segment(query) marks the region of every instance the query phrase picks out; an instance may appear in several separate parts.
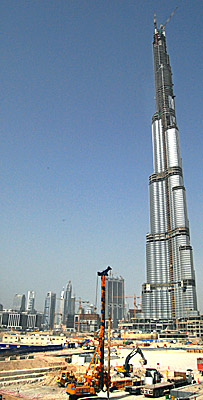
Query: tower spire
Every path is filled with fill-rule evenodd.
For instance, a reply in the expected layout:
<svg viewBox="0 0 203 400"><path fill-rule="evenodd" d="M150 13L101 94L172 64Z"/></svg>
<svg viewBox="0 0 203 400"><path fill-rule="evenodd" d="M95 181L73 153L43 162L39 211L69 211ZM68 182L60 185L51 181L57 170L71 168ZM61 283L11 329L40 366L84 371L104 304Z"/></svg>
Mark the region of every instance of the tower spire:
<svg viewBox="0 0 203 400"><path fill-rule="evenodd" d="M157 33L157 25L156 12L154 12L154 23L155 33Z"/></svg>

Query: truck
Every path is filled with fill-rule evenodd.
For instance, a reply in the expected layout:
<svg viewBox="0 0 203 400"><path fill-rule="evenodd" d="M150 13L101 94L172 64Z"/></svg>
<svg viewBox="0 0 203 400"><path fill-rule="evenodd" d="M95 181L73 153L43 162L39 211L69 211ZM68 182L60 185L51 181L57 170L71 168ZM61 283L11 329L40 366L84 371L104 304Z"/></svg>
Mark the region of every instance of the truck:
<svg viewBox="0 0 203 400"><path fill-rule="evenodd" d="M131 340L125 340L123 343L124 346L129 345L133 345L133 341Z"/></svg>
<svg viewBox="0 0 203 400"><path fill-rule="evenodd" d="M199 357L198 359L197 357L197 368L199 372L203 375L203 358Z"/></svg>
<svg viewBox="0 0 203 400"><path fill-rule="evenodd" d="M162 382L154 384L146 385L144 385L141 389L141 394L142 394L146 397L159 397L164 396L164 395L169 393L170 391L170 389L174 388L174 383L170 382L166 381L168 382Z"/></svg>
<svg viewBox="0 0 203 400"><path fill-rule="evenodd" d="M161 380L162 376L158 370L154 368L146 368L145 373L144 379L138 379L134 381L132 386L126 386L125 389L129 394L141 394L145 385L151 386L162 383L161 382Z"/></svg>
<svg viewBox="0 0 203 400"><path fill-rule="evenodd" d="M136 383L137 383L138 385L140 380L138 380L135 378L126 378L122 379L118 379L114 380L111 381L111 385L109 391L112 392L118 390L123 390L128 391L127 388L135 387ZM137 394L139 394L138 392ZM130 394L130 391L129 392Z"/></svg>
<svg viewBox="0 0 203 400"><path fill-rule="evenodd" d="M186 372L174 371L174 377L168 379L169 382L173 382L175 385L175 387L177 387L191 384L195 384L196 382L194 378L194 374L192 369L187 369Z"/></svg>
<svg viewBox="0 0 203 400"><path fill-rule="evenodd" d="M130 394L135 395L139 395L141 394L141 390L143 382L142 380L138 379L139 380L135 380L132 385L125 386L125 391L129 393Z"/></svg>
<svg viewBox="0 0 203 400"><path fill-rule="evenodd" d="M130 394L142 394L146 397L160 397L165 395L169 393L171 389L176 388L195 383L193 371L189 369L185 372L174 371L174 377L171 378L164 382L162 382L162 376L159 371L154 368L146 368L145 375L144 379L140 379L140 381L134 382L132 386L125 387L125 390Z"/></svg>
<svg viewBox="0 0 203 400"><path fill-rule="evenodd" d="M194 383L195 383L193 371L191 369L187 369L187 371L185 372L174 371L174 377L173 377L169 379L165 382L160 382L162 381L152 384L147 384L142 387L141 392L144 396L151 397L160 397L164 395L169 393L171 389L180 387Z"/></svg>

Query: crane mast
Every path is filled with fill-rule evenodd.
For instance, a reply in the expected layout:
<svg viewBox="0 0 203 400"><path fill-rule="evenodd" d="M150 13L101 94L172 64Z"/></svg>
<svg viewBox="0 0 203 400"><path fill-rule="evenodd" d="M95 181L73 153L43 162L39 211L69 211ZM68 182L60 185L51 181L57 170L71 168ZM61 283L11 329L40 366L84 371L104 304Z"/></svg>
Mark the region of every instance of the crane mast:
<svg viewBox="0 0 203 400"><path fill-rule="evenodd" d="M98 341L98 345L96 349L84 376L85 383L83 385L78 381L74 380L68 384L66 392L72 400L78 397L83 397L87 395L94 395L100 391L107 391L111 384L110 374L104 370L104 350L105 328L105 300L106 280L109 271L112 268L108 266L104 271L98 272L98 276L101 276L101 312L100 329ZM90 373L90 369L93 365L93 368Z"/></svg>

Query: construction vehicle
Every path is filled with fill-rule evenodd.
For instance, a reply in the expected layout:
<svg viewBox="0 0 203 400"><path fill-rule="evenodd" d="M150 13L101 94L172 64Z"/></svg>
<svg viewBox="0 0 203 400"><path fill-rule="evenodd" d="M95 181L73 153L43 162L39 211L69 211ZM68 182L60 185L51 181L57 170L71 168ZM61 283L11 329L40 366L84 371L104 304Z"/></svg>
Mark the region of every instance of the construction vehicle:
<svg viewBox="0 0 203 400"><path fill-rule="evenodd" d="M181 387L195 382L194 380L194 376L193 371L189 369L185 372L181 372L177 371L174 372L174 377L162 382L161 379L161 374L155 369L148 369L149 377L145 375L144 386L141 387L141 394L142 394L147 397L159 397L164 396L164 395L169 393L171 389ZM148 377L151 380L147 380ZM151 382L150 384L147 382ZM147 369L146 372L147 374Z"/></svg>
<svg viewBox="0 0 203 400"><path fill-rule="evenodd" d="M199 357L197 359L197 368L199 372L203 375L203 358Z"/></svg>
<svg viewBox="0 0 203 400"><path fill-rule="evenodd" d="M141 394L142 394L147 397L153 397L157 398L169 393L172 388L174 388L174 384L172 382L168 382L168 381L166 382L162 382L154 384L146 385L142 386L141 389Z"/></svg>
<svg viewBox="0 0 203 400"><path fill-rule="evenodd" d="M152 384L156 384L161 382L161 378L163 377L161 373L155 368L146 368L144 380L144 384L148 384L148 385Z"/></svg>
<svg viewBox="0 0 203 400"><path fill-rule="evenodd" d="M75 375L74 375L71 370L71 372L67 371L61 371L60 377L59 375L56 380L58 384L59 387L63 387L67 386L68 382L70 382L75 379L76 379Z"/></svg>
<svg viewBox="0 0 203 400"><path fill-rule="evenodd" d="M147 397L155 397L157 398L169 393L171 389L180 387L195 383L193 371L189 369L186 372L174 371L174 376L166 381L162 381L163 376L161 374L157 369L153 368L146 368L145 375L144 379L140 379L133 382L133 384L125 387L125 389L129 394L138 395L142 394Z"/></svg>
<svg viewBox="0 0 203 400"><path fill-rule="evenodd" d="M133 345L133 341L131 340L125 340L123 343L124 346L129 345Z"/></svg>
<svg viewBox="0 0 203 400"><path fill-rule="evenodd" d="M160 384L162 376L158 370L154 368L146 368L144 378L135 380L132 385L126 386L125 389L129 394L135 394L133 395L141 394L145 385L151 386L153 385Z"/></svg>
<svg viewBox="0 0 203 400"><path fill-rule="evenodd" d="M177 387L185 385L194 384L196 383L196 382L194 378L194 374L192 369L187 369L186 372L176 371L174 371L174 377L168 379L169 382L174 382L176 388Z"/></svg>
<svg viewBox="0 0 203 400"><path fill-rule="evenodd" d="M79 379L74 379L69 382L67 386L66 392L69 396L69 400L74 400L80 397L95 395L100 391L104 391L108 390L111 384L110 374L105 370L104 365L104 348L105 326L105 298L106 282L106 278L111 267L107 267L103 272L98 272L98 276L101 276L101 316L100 329L97 347L92 358L84 376L84 382L79 381Z"/></svg>
<svg viewBox="0 0 203 400"><path fill-rule="evenodd" d="M130 359L136 355L137 354L139 354L142 358L143 362L143 366L147 364L147 361L141 349L137 346L128 354L125 360L125 362L123 366L116 366L114 369L120 376L125 377L129 377L133 376L133 365L131 364L129 364Z"/></svg>

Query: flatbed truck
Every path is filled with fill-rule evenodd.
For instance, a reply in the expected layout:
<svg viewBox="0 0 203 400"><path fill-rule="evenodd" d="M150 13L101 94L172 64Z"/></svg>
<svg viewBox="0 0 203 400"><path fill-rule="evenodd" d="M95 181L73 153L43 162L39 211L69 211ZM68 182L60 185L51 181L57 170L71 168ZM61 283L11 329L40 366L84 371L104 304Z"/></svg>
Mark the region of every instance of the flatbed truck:
<svg viewBox="0 0 203 400"><path fill-rule="evenodd" d="M143 387L143 381L139 380L134 382L133 381L133 385L127 386L125 386L125 391L132 395L139 395L141 394L141 390Z"/></svg>
<svg viewBox="0 0 203 400"><path fill-rule="evenodd" d="M173 377L164 382L161 381L161 376L157 370L152 368L147 368L145 375L144 380L138 380L134 382L132 386L125 387L125 391L126 391L130 394L135 394L133 395L141 394L147 397L155 397L157 398L169 393L171 389L185 386L196 382L194 380L194 375L192 370L187 370L185 374L185 372L174 371L174 377Z"/></svg>
<svg viewBox="0 0 203 400"><path fill-rule="evenodd" d="M172 388L174 388L174 383L170 382L160 382L162 383L158 383L149 385L144 385L141 389L141 394L142 394L146 397L159 397L164 396L164 395L169 393Z"/></svg>

